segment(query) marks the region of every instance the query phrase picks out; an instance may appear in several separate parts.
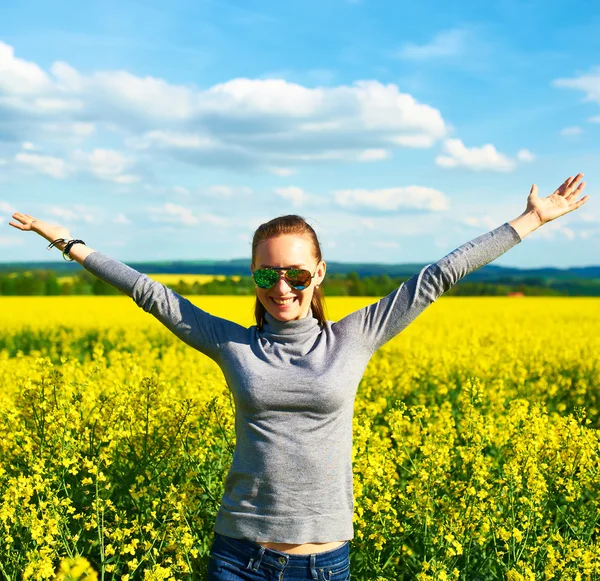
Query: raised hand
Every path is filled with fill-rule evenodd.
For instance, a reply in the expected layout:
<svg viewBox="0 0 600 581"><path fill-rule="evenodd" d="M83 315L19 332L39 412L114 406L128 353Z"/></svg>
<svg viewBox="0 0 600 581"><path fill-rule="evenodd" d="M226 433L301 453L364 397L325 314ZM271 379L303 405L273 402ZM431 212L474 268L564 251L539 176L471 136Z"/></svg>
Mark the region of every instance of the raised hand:
<svg viewBox="0 0 600 581"><path fill-rule="evenodd" d="M527 202L527 207L526 212L533 212L538 216L542 225L576 209L582 206L589 198L587 195L577 201L578 196L585 188L587 182L582 182L577 184L584 175L581 173L574 177L570 177L558 188L550 196L543 198L538 197L538 189L536 184L533 184Z"/></svg>
<svg viewBox="0 0 600 581"><path fill-rule="evenodd" d="M68 239L72 238L68 229L59 225L53 225L41 220L33 218L32 216L18 212L16 212L11 216L15 220L8 223L10 225L22 231L33 231L40 235L50 242L62 238Z"/></svg>

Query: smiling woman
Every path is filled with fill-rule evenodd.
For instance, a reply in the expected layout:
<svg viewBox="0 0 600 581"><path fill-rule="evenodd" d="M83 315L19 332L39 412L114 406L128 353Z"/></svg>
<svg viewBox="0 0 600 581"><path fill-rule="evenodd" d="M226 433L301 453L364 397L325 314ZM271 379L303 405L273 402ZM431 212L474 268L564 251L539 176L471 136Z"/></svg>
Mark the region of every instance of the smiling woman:
<svg viewBox="0 0 600 581"><path fill-rule="evenodd" d="M255 325L249 327L209 314L160 283L70 237L68 230L37 220L27 214L15 213L11 227L37 232L93 274L130 296L144 310L152 314L181 340L214 360L221 368L235 401L236 446L215 524L209 571L210 580L323 579L338 581L350 579L349 541L354 537L352 450L354 399L369 360L377 350L405 329L416 317L466 275L502 255L538 227L583 205L589 198L576 199L585 186L580 175L568 178L553 194L540 200L533 185L524 214L466 243L433 264L427 265L387 296L334 322L326 320L321 285L327 270L315 232L299 215L281 216L259 226L253 238L251 267L256 284Z"/></svg>

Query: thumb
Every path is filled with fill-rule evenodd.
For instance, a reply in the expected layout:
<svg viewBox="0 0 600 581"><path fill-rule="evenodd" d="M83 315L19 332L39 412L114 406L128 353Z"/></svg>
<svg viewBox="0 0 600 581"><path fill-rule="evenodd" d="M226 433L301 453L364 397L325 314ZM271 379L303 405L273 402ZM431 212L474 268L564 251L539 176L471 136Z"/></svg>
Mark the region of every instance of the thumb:
<svg viewBox="0 0 600 581"><path fill-rule="evenodd" d="M536 184L533 184L530 191L529 197L538 197L538 188Z"/></svg>

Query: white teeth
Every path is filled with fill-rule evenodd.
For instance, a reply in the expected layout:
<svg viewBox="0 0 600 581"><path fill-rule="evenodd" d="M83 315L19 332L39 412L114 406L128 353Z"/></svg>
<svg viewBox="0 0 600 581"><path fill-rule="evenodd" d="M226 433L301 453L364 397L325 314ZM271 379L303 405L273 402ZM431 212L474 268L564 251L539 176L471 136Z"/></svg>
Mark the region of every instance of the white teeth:
<svg viewBox="0 0 600 581"><path fill-rule="evenodd" d="M284 300L280 300L273 298L274 302L277 304L281 305L285 305L289 304L294 301L294 298L292 298Z"/></svg>

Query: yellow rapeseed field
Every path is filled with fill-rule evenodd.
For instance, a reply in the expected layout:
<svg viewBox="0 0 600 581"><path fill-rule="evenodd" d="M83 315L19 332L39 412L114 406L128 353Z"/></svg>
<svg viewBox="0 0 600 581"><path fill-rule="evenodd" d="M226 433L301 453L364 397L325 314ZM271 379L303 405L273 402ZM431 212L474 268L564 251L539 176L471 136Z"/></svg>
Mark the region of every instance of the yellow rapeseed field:
<svg viewBox="0 0 600 581"><path fill-rule="evenodd" d="M591 298L441 298L373 356L359 388L355 404L354 435L355 537L351 544L352 580L600 580L600 400L600 300ZM0 297L0 579L123 580L204 579L213 526L235 442L232 401L217 364L184 344L126 297ZM192 297L193 302L211 313L248 325L252 324L252 297ZM329 298L329 318L335 320L375 299Z"/></svg>

